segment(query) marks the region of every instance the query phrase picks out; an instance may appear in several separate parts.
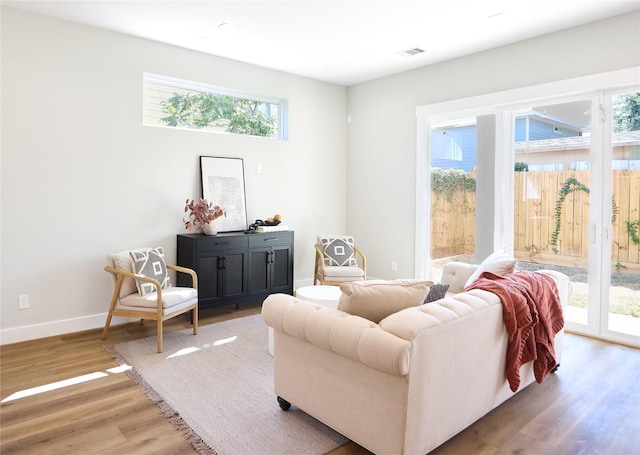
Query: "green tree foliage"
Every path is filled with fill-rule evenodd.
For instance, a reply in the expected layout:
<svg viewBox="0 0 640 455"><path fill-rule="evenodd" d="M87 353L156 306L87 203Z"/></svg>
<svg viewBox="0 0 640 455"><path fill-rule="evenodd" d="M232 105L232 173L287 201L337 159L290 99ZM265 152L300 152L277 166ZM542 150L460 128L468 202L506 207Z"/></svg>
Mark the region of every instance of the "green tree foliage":
<svg viewBox="0 0 640 455"><path fill-rule="evenodd" d="M169 126L201 129L210 126L224 127L226 132L238 134L271 137L276 136L276 119L265 115L261 108L266 104L261 102L208 93L188 93L182 94L174 93L171 97L161 102L161 112L168 115L159 119Z"/></svg>
<svg viewBox="0 0 640 455"><path fill-rule="evenodd" d="M633 93L631 94L621 95L614 97L613 104L613 132L637 131L640 130L640 93Z"/></svg>

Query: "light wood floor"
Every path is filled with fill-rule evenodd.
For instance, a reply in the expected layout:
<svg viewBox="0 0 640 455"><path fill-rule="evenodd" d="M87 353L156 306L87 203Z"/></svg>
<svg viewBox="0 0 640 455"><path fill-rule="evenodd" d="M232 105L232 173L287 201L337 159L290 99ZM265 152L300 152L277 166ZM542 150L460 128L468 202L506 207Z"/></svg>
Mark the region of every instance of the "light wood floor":
<svg viewBox="0 0 640 455"><path fill-rule="evenodd" d="M118 366L104 350L99 329L9 345L1 347L1 400L28 389L93 374L99 377L80 383L3 402L0 409L0 454L11 454L196 454L195 450L125 374L108 370ZM640 350L567 334L562 364L557 374L550 375L541 386L535 383L431 453L436 455L549 454L584 454L629 455L640 454ZM155 325L131 323L112 327L106 344L114 344L155 335ZM259 304L245 304L238 312L231 308L201 311L201 325L259 313ZM333 451L331 455L362 455L371 453L352 442ZM189 326L188 316L167 323L166 331L180 330Z"/></svg>

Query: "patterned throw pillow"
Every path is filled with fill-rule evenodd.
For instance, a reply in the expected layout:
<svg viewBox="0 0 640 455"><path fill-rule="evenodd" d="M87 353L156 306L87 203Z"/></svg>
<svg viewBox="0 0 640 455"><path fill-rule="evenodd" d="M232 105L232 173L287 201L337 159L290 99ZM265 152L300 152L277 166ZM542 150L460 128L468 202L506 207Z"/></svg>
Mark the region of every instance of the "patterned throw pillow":
<svg viewBox="0 0 640 455"><path fill-rule="evenodd" d="M131 251L130 254L132 259L133 269L134 273L146 276L146 277L153 278L160 282L162 288L170 287L171 284L164 258L163 248L159 247L158 248L141 251ZM153 284L140 280L136 280L136 284L140 297L150 293L155 292L156 288Z"/></svg>
<svg viewBox="0 0 640 455"><path fill-rule="evenodd" d="M428 294L424 302L425 303L433 302L434 301L439 300L445 297L449 286L448 284L437 283L431 286Z"/></svg>
<svg viewBox="0 0 640 455"><path fill-rule="evenodd" d="M350 236L318 236L318 243L322 248L324 255L324 266L357 266L357 262L354 255L354 238Z"/></svg>

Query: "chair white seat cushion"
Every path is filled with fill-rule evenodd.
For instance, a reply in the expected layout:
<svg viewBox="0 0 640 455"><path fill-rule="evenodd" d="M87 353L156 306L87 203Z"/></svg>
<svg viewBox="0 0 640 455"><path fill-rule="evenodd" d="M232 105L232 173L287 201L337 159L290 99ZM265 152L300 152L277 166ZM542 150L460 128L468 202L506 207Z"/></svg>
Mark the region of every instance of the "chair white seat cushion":
<svg viewBox="0 0 640 455"><path fill-rule="evenodd" d="M325 279L331 281L335 281L338 279L361 279L364 275L364 271L360 267L344 266L324 266L324 273Z"/></svg>
<svg viewBox="0 0 640 455"><path fill-rule="evenodd" d="M162 290L163 310L168 310L168 313L175 311L175 306L185 304L189 305L197 302L198 294L197 289L182 287L170 287ZM139 311L142 309L147 308L153 311L157 310L157 293L153 292L140 296L137 292L119 299L119 306L127 308L131 308L135 311Z"/></svg>

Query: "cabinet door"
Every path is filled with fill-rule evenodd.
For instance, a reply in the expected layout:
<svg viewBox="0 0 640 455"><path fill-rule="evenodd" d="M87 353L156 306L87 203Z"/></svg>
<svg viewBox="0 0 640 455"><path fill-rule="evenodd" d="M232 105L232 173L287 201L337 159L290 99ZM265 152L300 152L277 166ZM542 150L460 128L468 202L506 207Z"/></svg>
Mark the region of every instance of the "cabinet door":
<svg viewBox="0 0 640 455"><path fill-rule="evenodd" d="M235 250L224 251L221 265L222 279L222 298L227 299L239 298L246 295L246 287L247 249Z"/></svg>
<svg viewBox="0 0 640 455"><path fill-rule="evenodd" d="M261 248L255 248L251 249L249 259L249 294L252 295L268 293L270 288L270 269L269 265L271 256L271 248L265 247Z"/></svg>
<svg viewBox="0 0 640 455"><path fill-rule="evenodd" d="M293 269L292 246L290 245L272 246L270 270L271 280L270 289L272 293L279 292L292 292L293 288L292 278L293 276Z"/></svg>
<svg viewBox="0 0 640 455"><path fill-rule="evenodd" d="M221 273L222 256L222 252L214 252L198 256L197 274L198 272L198 287L199 301L201 304L208 305L214 303L222 298L222 289L220 277Z"/></svg>

